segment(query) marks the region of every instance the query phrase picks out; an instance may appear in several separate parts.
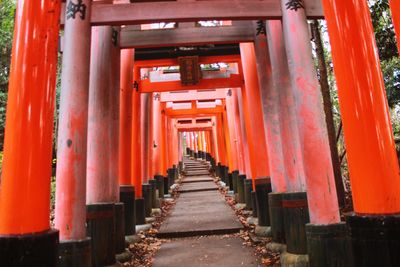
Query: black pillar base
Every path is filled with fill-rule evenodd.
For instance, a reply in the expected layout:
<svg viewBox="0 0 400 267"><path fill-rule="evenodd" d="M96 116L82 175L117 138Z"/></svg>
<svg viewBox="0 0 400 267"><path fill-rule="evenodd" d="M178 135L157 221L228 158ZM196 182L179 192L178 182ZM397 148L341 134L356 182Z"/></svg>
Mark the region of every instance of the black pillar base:
<svg viewBox="0 0 400 267"><path fill-rule="evenodd" d="M125 235L128 236L133 235L136 233L135 228L135 190L133 186L123 185L121 186L120 187L120 201L125 204L124 205L125 231Z"/></svg>
<svg viewBox="0 0 400 267"><path fill-rule="evenodd" d="M85 238L87 239L80 240L64 241L60 242L59 247L58 263L58 267L92 267L91 254L91 242L90 238Z"/></svg>
<svg viewBox="0 0 400 267"><path fill-rule="evenodd" d="M23 235L0 235L0 266L6 266L31 267L31 266L46 267L56 267L57 265L59 238L59 232L53 229L39 233Z"/></svg>
<svg viewBox="0 0 400 267"><path fill-rule="evenodd" d="M169 185L169 180L168 176L165 176L163 177L164 181L164 192L165 196L167 194L169 194L170 184Z"/></svg>
<svg viewBox="0 0 400 267"><path fill-rule="evenodd" d="M235 170L232 173L232 179L233 189L234 193L238 193L238 181L239 171Z"/></svg>
<svg viewBox="0 0 400 267"><path fill-rule="evenodd" d="M156 175L155 178L156 182L157 180L158 197L159 198L164 198L164 177L160 175Z"/></svg>
<svg viewBox="0 0 400 267"><path fill-rule="evenodd" d="M252 179L246 179L244 183L244 192L246 208L244 209L249 210L253 209L252 208L251 197L251 193L253 190L253 183Z"/></svg>
<svg viewBox="0 0 400 267"><path fill-rule="evenodd" d="M351 266L351 248L349 240L347 236L347 227L345 223L337 223L339 224L321 225L307 224L306 227L307 241L309 260L310 266L317 267L335 266L342 267L346 267Z"/></svg>
<svg viewBox="0 0 400 267"><path fill-rule="evenodd" d="M157 203L157 181L155 180L150 180L149 183L151 185L152 201L152 208L156 208L157 206L156 201Z"/></svg>
<svg viewBox="0 0 400 267"><path fill-rule="evenodd" d="M216 167L216 176L222 180L221 174L222 176L222 170L221 166L222 166L220 162L219 162Z"/></svg>
<svg viewBox="0 0 400 267"><path fill-rule="evenodd" d="M145 217L149 217L151 216L152 206L151 186L150 184L143 184L142 187L142 195L144 200L145 210Z"/></svg>
<svg viewBox="0 0 400 267"><path fill-rule="evenodd" d="M173 168L169 168L167 171L168 181L169 187L171 187L175 182L175 169Z"/></svg>
<svg viewBox="0 0 400 267"><path fill-rule="evenodd" d="M228 173L229 175L229 167L227 166L223 166L223 173L224 181L227 187L230 187Z"/></svg>
<svg viewBox="0 0 400 267"><path fill-rule="evenodd" d="M87 205L87 236L91 238L92 254L92 267L100 267L114 264L116 262L115 257L115 207L114 203L100 203L96 204L91 204Z"/></svg>
<svg viewBox="0 0 400 267"><path fill-rule="evenodd" d="M145 199L141 198L137 198L139 199L135 199L135 213L136 225L141 225L145 224L145 217L146 219L145 212Z"/></svg>
<svg viewBox="0 0 400 267"><path fill-rule="evenodd" d="M352 213L346 214L346 220L348 227L349 235L353 253L353 261L354 267L365 267L380 266L391 267L400 266L400 215L382 215L378 216L370 215L359 215Z"/></svg>
<svg viewBox="0 0 400 267"><path fill-rule="evenodd" d="M229 190L232 191L233 191L233 175L232 173L228 173L228 178Z"/></svg>
<svg viewBox="0 0 400 267"><path fill-rule="evenodd" d="M238 203L245 203L245 199L244 184L246 179L246 175L239 175L238 177L238 181L237 185L238 189Z"/></svg>
<svg viewBox="0 0 400 267"><path fill-rule="evenodd" d="M125 251L125 231L124 208L124 204L122 203L115 203L115 232L116 236L115 243L115 250L116 254L119 254Z"/></svg>
<svg viewBox="0 0 400 267"><path fill-rule="evenodd" d="M257 207L258 225L261 226L265 227L266 226L270 226L270 216L269 211L268 194L272 191L271 188L271 183L269 178L262 178L256 180L255 189L256 187L256 203Z"/></svg>
<svg viewBox="0 0 400 267"><path fill-rule="evenodd" d="M285 244L286 242L285 238L284 221L283 210L282 203L283 193L269 193L268 196L269 207L270 219L272 237L272 241L279 244Z"/></svg>
<svg viewBox="0 0 400 267"><path fill-rule="evenodd" d="M309 217L307 200L307 196L305 192L296 192L294 193L284 193L282 197L282 205L283 209L285 237L287 245L287 252L294 254L307 254L307 247L305 226L309 221Z"/></svg>
<svg viewBox="0 0 400 267"><path fill-rule="evenodd" d="M257 202L256 193L257 192L253 191L251 193L251 201L252 213L252 217L256 218L258 216L257 211Z"/></svg>

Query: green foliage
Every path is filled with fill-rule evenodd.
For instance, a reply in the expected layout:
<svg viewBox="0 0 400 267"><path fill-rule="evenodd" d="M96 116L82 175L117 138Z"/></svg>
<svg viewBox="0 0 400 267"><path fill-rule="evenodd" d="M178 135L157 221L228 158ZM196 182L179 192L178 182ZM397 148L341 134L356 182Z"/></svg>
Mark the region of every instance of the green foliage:
<svg viewBox="0 0 400 267"><path fill-rule="evenodd" d="M15 0L0 0L0 150L2 150L3 146L4 135L5 119L7 98L8 82L10 67L11 58L12 42L14 22L15 4Z"/></svg>
<svg viewBox="0 0 400 267"><path fill-rule="evenodd" d="M369 2L374 29L382 68L389 105L392 107L400 103L400 63L393 23L392 24L390 9L388 0L369 0Z"/></svg>

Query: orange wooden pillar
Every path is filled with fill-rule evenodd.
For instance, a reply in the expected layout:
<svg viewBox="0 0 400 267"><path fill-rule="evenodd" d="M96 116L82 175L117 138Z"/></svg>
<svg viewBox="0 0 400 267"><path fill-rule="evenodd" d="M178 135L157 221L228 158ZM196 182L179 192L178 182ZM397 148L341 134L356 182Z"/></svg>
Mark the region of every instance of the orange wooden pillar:
<svg viewBox="0 0 400 267"><path fill-rule="evenodd" d="M153 179L154 177L154 168L153 164L154 140L153 138L154 134L154 127L153 118L154 120L153 112L154 98L157 97L153 92L149 96L150 100L149 101L149 111L148 109L149 115L149 120L148 139L148 149L149 153L148 158L149 162L148 163L149 167L148 168L148 175L149 179Z"/></svg>
<svg viewBox="0 0 400 267"><path fill-rule="evenodd" d="M141 134L140 127L141 105L140 97L141 93L137 90L139 89L134 87L132 94L132 138L131 147L132 145L131 151L132 155L131 160L132 164L131 165L132 170L131 171L131 176L133 184L135 188L135 194L136 198L142 198L142 187L141 166L141 162L142 158L140 153L141 151ZM133 70L134 79L134 84L139 82L140 78L140 68L134 66L134 72Z"/></svg>
<svg viewBox="0 0 400 267"><path fill-rule="evenodd" d="M243 170L242 174L244 174L248 177L251 177L250 155L247 139L248 139L245 122L244 105L242 90L238 89L237 91L236 89L237 101L237 106L239 114L238 118L235 118L238 120L240 129L239 132L241 135L242 144L243 158Z"/></svg>
<svg viewBox="0 0 400 267"><path fill-rule="evenodd" d="M109 128L110 140L109 145L110 153L109 157L110 177L110 184L113 203L119 203L119 129L120 121L119 117L120 113L120 78L121 54L119 46L120 31L120 27L112 27L112 44L110 54L111 58L110 65L110 87L109 92L110 114L110 123ZM121 213L120 203L116 209L116 213ZM116 253L122 253L121 248L118 249L121 250Z"/></svg>
<svg viewBox="0 0 400 267"><path fill-rule="evenodd" d="M166 172L173 164L173 149L172 130L172 119L168 117L167 116L166 129L166 133L165 138L166 136L167 155L167 159Z"/></svg>
<svg viewBox="0 0 400 267"><path fill-rule="evenodd" d="M143 197L143 187L142 189L145 171L143 163L147 160L143 157L142 144L143 143L142 136L145 132L142 128L145 128L143 116L144 112L142 106L147 105L146 101L146 96L141 94L138 87L136 85L139 83L141 75L141 68L134 65L134 90L132 96L132 156L132 176L133 182L135 189L135 221L136 225L140 225L145 224L145 201Z"/></svg>
<svg viewBox="0 0 400 267"><path fill-rule="evenodd" d="M371 266L375 265L388 266L398 265L400 261L398 250L400 239L398 234L400 221L399 217L400 209L400 180L399 167L390 120L389 111L371 19L367 2L351 0L347 1L324 0L323 5L326 17L332 49L332 56L335 67L335 73L337 81L340 106L346 143L348 161L355 213L346 217L353 243L353 258L356 266ZM374 234L379 229L379 238ZM358 234L361 228L363 234ZM378 241L380 246L375 246Z"/></svg>
<svg viewBox="0 0 400 267"><path fill-rule="evenodd" d="M114 84L114 77L113 68L119 69L119 66L113 66L114 57L113 48L115 44L112 39L114 29L109 26L101 26L92 28L91 62L90 71L89 102L88 125L87 175L87 232L92 241L92 259L93 265L105 265L115 263L115 233L114 228L115 212L116 192L115 188L118 184L117 175L114 176L114 166L111 165L111 157L116 155L112 155L113 151L111 147L117 137L111 129L113 127L118 127L118 125L114 125L114 115L118 116L119 110L115 106L114 100L118 98L119 94L119 87L117 91ZM110 241L109 243L100 242L104 237L95 230L99 227L105 227L101 230L106 232ZM100 216L105 213L109 216Z"/></svg>
<svg viewBox="0 0 400 267"><path fill-rule="evenodd" d="M225 141L224 134L224 127L222 118L222 114L217 114L216 117L216 124L218 148L219 162L222 164L220 165L227 166L228 168L227 153Z"/></svg>
<svg viewBox="0 0 400 267"><path fill-rule="evenodd" d="M120 196L120 200L124 205L125 231L125 235L129 236L135 234L135 217L134 213L135 195L135 189L133 185L131 168L132 164L132 153L131 149L132 145L132 109L133 73L134 49L125 49L121 51L121 77L120 100L120 113L119 136L119 174Z"/></svg>
<svg viewBox="0 0 400 267"><path fill-rule="evenodd" d="M221 114L222 118L222 122L224 134L225 145L227 166L228 166L230 171L232 171L234 170L234 166L232 154L233 154L230 136L231 135L234 133L230 133L229 129L229 125L228 120L226 109L226 102L227 101L223 100L223 104L225 107L223 113Z"/></svg>
<svg viewBox="0 0 400 267"><path fill-rule="evenodd" d="M166 125L166 116L165 112L166 104L164 103L162 103L161 120L161 162L162 164L161 169L162 171L161 175L165 175L168 167L167 166L168 155L167 154L167 148L166 143L167 145L166 138Z"/></svg>
<svg viewBox="0 0 400 267"><path fill-rule="evenodd" d="M214 115L212 118L212 125L213 125L212 129L212 133L213 147L215 155L215 159L216 163L218 163L220 162L219 149L218 137L217 130L216 119Z"/></svg>
<svg viewBox="0 0 400 267"><path fill-rule="evenodd" d="M241 119L241 109L239 106L239 100L238 91L241 95L241 90L239 89L234 89L233 91L232 89L233 109L233 113L234 120L233 122L235 127L236 137L236 143L235 143L238 154L237 158L238 162L238 169L240 173L246 173L245 166L245 155L243 146L244 142L245 136L243 137L242 127L244 124Z"/></svg>
<svg viewBox="0 0 400 267"><path fill-rule="evenodd" d="M268 157L270 169L271 183L273 187L273 191L277 193L277 186L281 192L286 190L285 186L281 186L285 184L285 169L282 145L281 123L283 119L279 108L280 96L280 89L274 83L269 51L269 47L267 43L267 31L264 33L255 33L255 39L254 43L260 93L262 105L265 139L267 144ZM253 22L253 27L256 29L259 23L265 24L265 21Z"/></svg>
<svg viewBox="0 0 400 267"><path fill-rule="evenodd" d="M132 87L133 79L133 59L134 49L125 49L121 51L121 79L120 102L120 109L119 154L119 181L121 186L132 186L131 171L131 155L132 157L131 148L132 122L132 95L133 85Z"/></svg>
<svg viewBox="0 0 400 267"><path fill-rule="evenodd" d="M149 138L150 140L150 121L151 97L151 93L141 93L141 121L140 125L141 125L140 129L141 133L141 151L140 155L142 159L141 162L142 166L141 169L141 173L142 183L147 184L150 177L149 169L150 163Z"/></svg>
<svg viewBox="0 0 400 267"><path fill-rule="evenodd" d="M298 130L303 157L304 169L307 187L307 198L311 224L330 224L340 222L339 210L332 164L329 142L322 103L322 98L312 56L308 24L304 8L297 8L290 6L289 1L282 0L283 17L282 24L290 75L295 107ZM321 181L321 176L326 178Z"/></svg>
<svg viewBox="0 0 400 267"><path fill-rule="evenodd" d="M266 25L269 53L272 70L272 77L275 88L274 89L279 91L279 112L280 128L282 141L281 141L284 164L284 180L278 179L272 179L273 192L303 192L306 190L304 170L303 157L298 130L295 107L294 106L294 98L290 82L288 65L283 37L282 23L279 21L267 21ZM279 147L276 152L279 153Z"/></svg>
<svg viewBox="0 0 400 267"><path fill-rule="evenodd" d="M91 253L83 253L91 250L90 239L86 237L86 168L88 113L89 83L91 27L89 19L74 19L70 18L65 21L63 59L62 68L59 124L58 129L56 189L55 218L55 226L60 232L60 247L59 264L63 266L72 266L71 262L76 262L78 258L82 267L91 265ZM87 14L90 14L91 6L90 0L82 3L87 6ZM76 79L77 75L81 79Z"/></svg>
<svg viewBox="0 0 400 267"><path fill-rule="evenodd" d="M390 7L391 11L394 28L396 35L398 50L400 54L400 1L398 0L389 0Z"/></svg>
<svg viewBox="0 0 400 267"><path fill-rule="evenodd" d="M171 132L172 138L171 136L172 150L172 164L170 167L170 168L174 166L172 165L178 166L179 161L180 147L179 140L179 136L178 131L176 127L176 119L172 119L171 122Z"/></svg>
<svg viewBox="0 0 400 267"><path fill-rule="evenodd" d="M190 132L185 132L185 134L187 146L191 151L192 149L191 135ZM188 155L190 156L190 152Z"/></svg>
<svg viewBox="0 0 400 267"><path fill-rule="evenodd" d="M183 133L182 132L178 132L178 161L181 162L182 162L184 153L185 146L184 145Z"/></svg>
<svg viewBox="0 0 400 267"><path fill-rule="evenodd" d="M156 99L153 93L152 115L152 126L153 140L152 147L153 145L152 152L152 161L153 171L152 175L160 175L162 174L161 153L161 138L162 140L161 131L161 103L158 98Z"/></svg>
<svg viewBox="0 0 400 267"><path fill-rule="evenodd" d="M253 181L258 178L265 177L269 177L269 171L268 154L267 150L262 117L253 115L256 114L262 114L262 111L256 64L254 47L254 43L241 43L240 47L242 62L242 69L245 82L245 86L242 87L242 91L244 116L247 138L247 143L249 152L251 176L247 178L253 179Z"/></svg>
<svg viewBox="0 0 400 267"><path fill-rule="evenodd" d="M14 35L5 131L4 156L0 192L0 246L3 250L0 254L0 261L2 265L7 266L19 265L26 266L40 265L45 266L57 266L58 242L58 231L50 230L49 215L52 139L57 61L57 54L60 8L60 1L42 1L39 6L36 1L30 1L18 1L16 10Z"/></svg>
<svg viewBox="0 0 400 267"><path fill-rule="evenodd" d="M239 162L238 164L239 159L239 155L237 143L238 142L237 138L237 134L235 126L235 115L234 98L232 95L232 91L230 88L230 95L227 96L226 101L226 109L227 125L229 129L229 135L231 147L231 151L232 163L231 169L232 171L239 170Z"/></svg>

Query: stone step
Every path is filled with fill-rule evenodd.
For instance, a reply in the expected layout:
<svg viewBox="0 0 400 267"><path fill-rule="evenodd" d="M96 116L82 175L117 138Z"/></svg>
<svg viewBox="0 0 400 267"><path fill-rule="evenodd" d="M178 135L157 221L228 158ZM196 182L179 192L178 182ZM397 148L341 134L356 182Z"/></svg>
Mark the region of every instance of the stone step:
<svg viewBox="0 0 400 267"><path fill-rule="evenodd" d="M181 194L177 201L176 205L171 213L163 223L157 235L159 238L173 238L206 235L221 235L239 232L243 227L236 216L233 211L223 198L223 196L216 190L211 191L194 192Z"/></svg>
<svg viewBox="0 0 400 267"><path fill-rule="evenodd" d="M234 267L236 266L251 267L263 266L260 259L258 257L254 257L253 250L249 247L243 246L243 240L238 237L228 237L212 236L214 237L188 238L171 241L173 242L164 243L156 255L152 267L169 267L173 266L186 267Z"/></svg>
<svg viewBox="0 0 400 267"><path fill-rule="evenodd" d="M183 193L195 192L206 191L218 190L218 188L216 184L214 182L210 181L208 181L204 182L185 183L179 188L178 192Z"/></svg>

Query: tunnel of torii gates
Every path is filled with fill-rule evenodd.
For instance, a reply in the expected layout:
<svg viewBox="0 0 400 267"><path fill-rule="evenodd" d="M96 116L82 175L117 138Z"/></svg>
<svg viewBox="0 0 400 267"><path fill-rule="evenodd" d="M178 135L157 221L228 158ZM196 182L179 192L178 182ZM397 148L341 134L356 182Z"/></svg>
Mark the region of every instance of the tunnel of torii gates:
<svg viewBox="0 0 400 267"><path fill-rule="evenodd" d="M309 260L310 266L400 266L400 177L384 86L367 1L354 0L198 1L169 1L165 2L135 1L43 0L17 1L5 134L4 157L0 193L0 266L103 266L115 263L115 255L124 250L124 236L134 236L135 224L142 224L148 211L150 194L161 193L183 167L183 156L201 158L210 162L217 175L235 190L243 191L243 183L254 192L260 227L271 226L273 243L287 244L287 253L282 258L282 266L295 266L292 262ZM345 214L345 221L341 220L338 193L342 185L335 178L329 141L317 76L313 63L307 19L324 18L328 26L345 136L354 207L354 212ZM50 187L57 56L59 46L62 53L61 95L59 115L56 184L55 225L50 225ZM400 1L390 0L395 28L400 29ZM146 30L148 23L177 22L173 29ZM195 21L223 20L219 27L199 27ZM181 80L167 71L169 66L180 66ZM218 70L199 70L201 65L223 63ZM63 38L59 38L60 26L64 29Z"/></svg>

